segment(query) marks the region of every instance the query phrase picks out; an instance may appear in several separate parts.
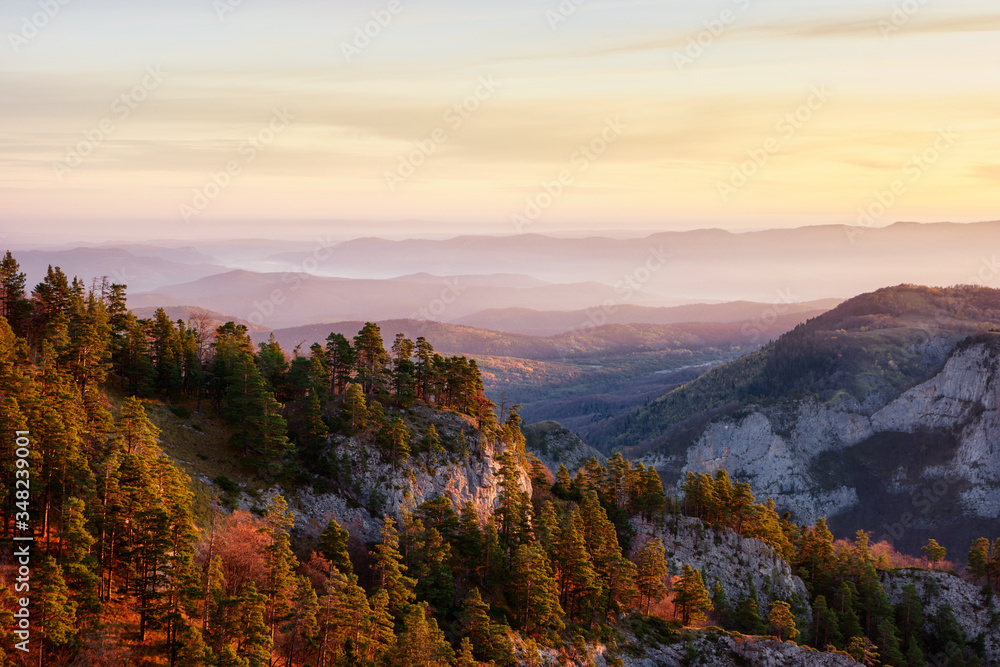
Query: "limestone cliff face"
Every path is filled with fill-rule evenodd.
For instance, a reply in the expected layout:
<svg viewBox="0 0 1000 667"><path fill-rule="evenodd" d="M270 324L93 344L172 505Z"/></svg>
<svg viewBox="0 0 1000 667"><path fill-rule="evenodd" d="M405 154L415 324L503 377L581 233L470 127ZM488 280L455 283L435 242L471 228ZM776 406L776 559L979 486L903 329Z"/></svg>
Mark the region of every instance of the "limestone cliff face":
<svg viewBox="0 0 1000 667"><path fill-rule="evenodd" d="M719 419L708 426L688 452L682 472L713 472L724 467L734 478L750 483L756 497L773 497L781 509L791 511L797 521L810 523L820 516L832 516L858 505L857 489L849 483L831 484L817 467L818 455L843 452L879 434L945 433L957 440L957 448L946 462L926 466L919 475L926 484L941 479L966 481L960 497L965 515L984 518L1000 515L1000 372L1000 336L984 336L957 347L937 375L901 395L871 414L852 402L833 407L806 400L765 407L749 406L743 414ZM662 466L663 462L651 457L646 463Z"/></svg>
<svg viewBox="0 0 1000 667"><path fill-rule="evenodd" d="M845 653L822 653L811 648L799 646L791 642L781 642L771 639L723 633L705 633L692 641L647 649L645 655L637 658L625 657L624 664L628 667L685 667L692 664L709 665L713 667L855 667L859 664ZM693 661L688 655L693 648L701 658Z"/></svg>
<svg viewBox="0 0 1000 667"><path fill-rule="evenodd" d="M980 587L951 573L908 569L883 573L882 580L890 602L895 605L902 601L902 589L909 584L914 585L923 605L925 619L931 618L943 605L949 605L967 640L972 641L981 633L985 643L987 664L993 665L1000 664L1000 613L995 602L989 605Z"/></svg>
<svg viewBox="0 0 1000 667"><path fill-rule="evenodd" d="M721 584L730 604L750 595L752 585L756 589L761 613L766 614L771 602L778 600L791 601L797 597L801 601L805 617L811 619L808 592L802 580L793 574L788 563L763 541L753 538L743 537L729 530L715 530L694 517L670 517L663 523L652 523L636 518L631 523L637 534L632 542L632 558L650 538L660 538L664 544L671 574L678 575L686 563L704 574L706 587L711 591L718 580Z"/></svg>
<svg viewBox="0 0 1000 667"><path fill-rule="evenodd" d="M821 452L849 447L871 436L872 430L868 418L860 414L830 409L811 400L798 403L768 408L751 408L750 413L739 419L726 419L710 424L694 446L688 451L687 462L682 472L711 472L724 468L736 479L749 483L757 497L774 497L780 506L803 520L810 520L836 512L857 502L857 496L852 488L820 489L813 479L810 468L812 459Z"/></svg>
<svg viewBox="0 0 1000 667"><path fill-rule="evenodd" d="M457 510L470 501L482 519L490 516L497 503L500 490L500 452L476 429L473 419L451 412L438 412L422 406L414 409L414 417L433 421L442 440L457 438L461 431L467 444L468 454L422 452L413 455L408 462L394 465L370 444L355 437L331 437L330 447L336 452L341 468L349 471L350 488L343 492L317 493L310 489L298 487L283 491L295 516L295 529L303 536L318 537L331 519L335 519L352 534L366 541L378 540L384 513L400 522L403 511L440 496L449 496ZM520 487L531 496L531 484L527 473L520 469Z"/></svg>
<svg viewBox="0 0 1000 667"><path fill-rule="evenodd" d="M572 477L590 458L596 458L603 464L606 460L605 456L567 428L557 422L547 421L524 426L522 430L526 438L528 451L532 453L555 474L560 465L565 465Z"/></svg>

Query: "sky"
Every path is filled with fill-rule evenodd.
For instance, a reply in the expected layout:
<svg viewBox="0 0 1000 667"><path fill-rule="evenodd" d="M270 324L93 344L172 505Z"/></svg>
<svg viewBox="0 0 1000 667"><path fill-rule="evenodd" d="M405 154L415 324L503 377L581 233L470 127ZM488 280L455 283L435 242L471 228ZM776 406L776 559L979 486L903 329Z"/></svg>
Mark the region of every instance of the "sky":
<svg viewBox="0 0 1000 667"><path fill-rule="evenodd" d="M309 237L316 234L412 236L664 230L721 227L734 231L831 223L884 226L898 220L966 222L997 219L1000 188L1000 8L995 1L947 0L622 0L519 0L491 3L451 0L310 1L306 0L5 0L0 11L0 236L9 240L92 241L143 238Z"/></svg>

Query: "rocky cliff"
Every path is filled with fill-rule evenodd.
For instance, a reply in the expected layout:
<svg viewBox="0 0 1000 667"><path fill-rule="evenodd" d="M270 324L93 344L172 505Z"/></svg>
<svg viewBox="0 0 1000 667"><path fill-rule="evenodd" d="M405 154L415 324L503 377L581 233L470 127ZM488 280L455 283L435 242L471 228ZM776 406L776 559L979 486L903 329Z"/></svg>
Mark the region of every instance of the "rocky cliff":
<svg viewBox="0 0 1000 667"><path fill-rule="evenodd" d="M982 635L986 652L987 664L992 665L1000 664L1000 612L995 601L985 596L982 588L951 573L912 569L905 569L883 573L882 580L890 602L895 605L902 601L904 587L913 584L921 599L925 619L932 617L946 604L950 607L967 640L971 642Z"/></svg>
<svg viewBox="0 0 1000 667"><path fill-rule="evenodd" d="M307 486L282 491L295 515L295 530L305 537L316 537L324 530L330 519L335 519L352 534L366 541L378 540L384 513L400 521L403 511L439 496L449 496L457 511L467 502L472 503L481 519L490 516L497 502L499 491L500 451L476 428L474 420L458 413L435 410L427 406L416 406L405 416L408 422L433 423L442 441L456 442L460 437L466 442L467 453L417 452L406 462L394 465L371 444L356 437L333 436L328 444L338 459L345 488L335 492L319 493ZM520 487L531 495L531 482L526 472L520 468ZM239 501L246 508L254 503L247 495ZM273 489L263 495L262 502L280 491Z"/></svg>
<svg viewBox="0 0 1000 667"><path fill-rule="evenodd" d="M560 465L565 465L572 477L584 463L594 457L603 464L606 460L605 456L563 425L553 421L547 421L527 425L522 428L526 441L527 450L533 454L555 474Z"/></svg>
<svg viewBox="0 0 1000 667"><path fill-rule="evenodd" d="M721 583L727 599L731 603L750 596L751 586L756 589L761 613L766 614L770 603L777 600L793 602L800 607L801 615L810 620L809 596L803 581L793 574L788 563L763 541L753 538L743 537L729 530L720 530L707 526L700 520L683 516L672 516L662 523L652 523L636 518L631 522L636 535L632 542L632 557L649 539L660 538L664 544L671 574L677 575L686 563L704 574L706 587L711 591L717 581Z"/></svg>
<svg viewBox="0 0 1000 667"><path fill-rule="evenodd" d="M626 657L623 664L627 667L687 667L693 665L702 665L714 667L856 667L859 663L844 653L823 653L811 648L799 646L791 642L779 642L773 639L743 636L735 633L724 633L709 632L691 636L690 640L672 645L647 648L643 657Z"/></svg>
<svg viewBox="0 0 1000 667"><path fill-rule="evenodd" d="M1000 340L1000 334L982 334L958 344L938 373L871 413L851 400L822 404L812 399L782 402L768 406L748 406L743 412L716 420L707 427L687 453L682 472L711 472L726 468L733 477L750 483L757 498L774 497L781 510L791 511L797 521L810 523L820 516L849 516L853 523L909 544L939 527L965 520L964 528L953 531L953 545L966 550L970 539L1000 513ZM650 455L645 462L666 470L677 463Z"/></svg>

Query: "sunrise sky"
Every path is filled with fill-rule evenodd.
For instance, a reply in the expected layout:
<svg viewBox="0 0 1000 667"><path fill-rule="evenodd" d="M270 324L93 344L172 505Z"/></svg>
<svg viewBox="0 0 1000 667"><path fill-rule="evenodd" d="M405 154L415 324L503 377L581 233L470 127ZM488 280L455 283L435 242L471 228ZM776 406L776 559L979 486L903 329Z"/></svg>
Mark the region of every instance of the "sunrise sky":
<svg viewBox="0 0 1000 667"><path fill-rule="evenodd" d="M7 0L0 7L0 227L12 240L281 236L309 236L320 228L351 236L380 233L396 235L685 229L715 225L733 230L857 222L859 208L873 211L872 222L993 220L1000 217L1000 9L994 1L890 0L541 1L406 0L366 2L234 0ZM370 44L356 38L377 13L386 25L369 24Z"/></svg>

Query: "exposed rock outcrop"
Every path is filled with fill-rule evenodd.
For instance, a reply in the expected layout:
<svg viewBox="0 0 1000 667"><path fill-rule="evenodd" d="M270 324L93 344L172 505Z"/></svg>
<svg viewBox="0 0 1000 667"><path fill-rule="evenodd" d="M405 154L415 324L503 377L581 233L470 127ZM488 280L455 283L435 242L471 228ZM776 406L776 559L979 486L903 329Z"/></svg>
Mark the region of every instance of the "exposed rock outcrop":
<svg viewBox="0 0 1000 667"><path fill-rule="evenodd" d="M455 443L460 437L466 442L467 453L416 453L406 461L395 465L371 444L354 437L333 436L330 440L330 447L336 455L348 488L340 492L319 493L305 486L283 491L295 516L295 530L301 535L315 537L322 533L330 519L335 519L352 534L366 541L378 540L384 513L400 521L403 511L439 496L449 496L457 511L467 502L472 503L481 519L490 516L497 503L500 487L500 454L475 426L472 418L452 412L437 411L424 405L412 409L408 419L433 422L441 439ZM527 472L520 468L520 487L531 496L531 484ZM263 502L279 491L273 489L263 495ZM245 496L240 502L244 507L252 503Z"/></svg>
<svg viewBox="0 0 1000 667"><path fill-rule="evenodd" d="M790 511L798 522L811 523L821 516L830 517L859 505L859 490L853 481L825 475L817 457L846 452L884 434L936 434L956 440L955 452L938 452L948 460L929 463L908 477L903 469L896 478L883 480L886 493L909 493L942 479L955 488L964 516L984 518L1000 516L1000 372L1000 335L984 334L957 345L939 373L869 414L853 401L830 406L808 399L764 407L752 405L738 415L722 418L710 424L689 450L682 472L711 472L726 468L734 478L750 483L756 497L774 497L780 509ZM912 465L904 448L899 464ZM652 457L644 461L659 468L664 464Z"/></svg>
<svg viewBox="0 0 1000 667"><path fill-rule="evenodd" d="M736 634L707 632L697 635L687 642L647 648L643 657L625 657L624 664L628 667L686 667L690 665L703 665L715 667L855 667L858 663L844 653L825 653L791 643L758 637L749 637ZM691 654L699 656L692 659Z"/></svg>
<svg viewBox="0 0 1000 667"><path fill-rule="evenodd" d="M560 465L565 465L572 477L585 462L595 457L603 464L606 460L605 456L563 425L553 421L544 421L521 427L527 442L527 450L533 454L555 474Z"/></svg>
<svg viewBox="0 0 1000 667"><path fill-rule="evenodd" d="M805 618L811 618L808 592L802 580L793 574L788 563L768 545L759 539L743 537L729 530L718 530L708 526L698 519L682 516L671 516L663 523L648 523L636 517L631 523L637 534L632 543L632 557L651 538L659 537L664 545L671 574L678 575L685 563L704 573L706 587L712 590L716 581L721 583L727 599L731 603L750 596L751 586L756 589L761 613L765 615L771 602L779 600L800 602Z"/></svg>
<svg viewBox="0 0 1000 667"><path fill-rule="evenodd" d="M897 604L903 600L903 588L912 584L921 598L925 620L936 614L941 607L949 605L967 640L973 642L979 634L983 636L988 665L1000 665L1000 611L995 600L991 606L983 594L982 588L951 573L912 569L905 569L883 573L882 578L890 603Z"/></svg>

